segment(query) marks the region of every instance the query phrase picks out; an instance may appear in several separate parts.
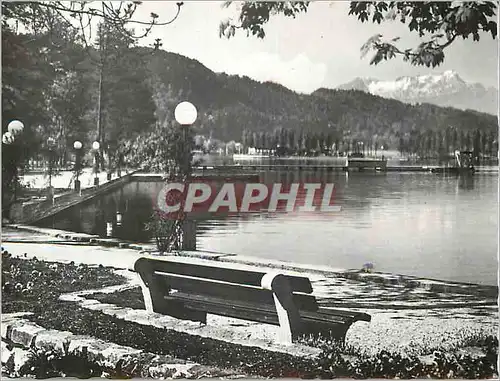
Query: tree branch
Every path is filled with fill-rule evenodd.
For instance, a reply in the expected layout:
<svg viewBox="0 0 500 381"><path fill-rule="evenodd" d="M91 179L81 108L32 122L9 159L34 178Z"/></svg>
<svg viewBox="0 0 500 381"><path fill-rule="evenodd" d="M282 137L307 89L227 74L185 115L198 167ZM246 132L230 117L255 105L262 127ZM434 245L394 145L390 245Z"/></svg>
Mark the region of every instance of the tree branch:
<svg viewBox="0 0 500 381"><path fill-rule="evenodd" d="M120 24L125 20L122 18L127 16L119 16L114 9L108 13L105 10L99 11L93 8L87 9L83 9L85 2L82 3L82 9L75 9L72 2L71 7L64 6L61 2L44 3L38 3L40 6L64 12L68 12L72 14L84 14L104 18L111 22L117 22ZM124 23L131 24L147 25L164 26L173 23L178 17L183 3L178 2L176 15L171 20L163 22L155 22L155 18L151 21L130 20L135 11L136 5L133 11L129 13L129 19ZM103 2L103 6L109 10L109 6Z"/></svg>

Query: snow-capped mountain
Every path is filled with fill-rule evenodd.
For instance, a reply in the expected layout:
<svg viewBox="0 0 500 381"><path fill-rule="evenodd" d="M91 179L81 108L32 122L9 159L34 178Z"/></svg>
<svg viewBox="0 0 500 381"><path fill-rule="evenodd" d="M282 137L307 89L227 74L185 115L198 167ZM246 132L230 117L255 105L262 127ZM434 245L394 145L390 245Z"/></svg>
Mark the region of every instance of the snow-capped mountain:
<svg viewBox="0 0 500 381"><path fill-rule="evenodd" d="M479 83L467 83L454 71L446 71L441 74L424 75L412 77L406 76L398 78L392 81L384 81L371 78L357 78L350 82L338 87L340 89L352 89L359 90L383 97L396 99L404 102L413 104L418 103L429 103L441 106L452 107L463 109L471 109L497 115L497 107L498 91L492 87L486 87Z"/></svg>

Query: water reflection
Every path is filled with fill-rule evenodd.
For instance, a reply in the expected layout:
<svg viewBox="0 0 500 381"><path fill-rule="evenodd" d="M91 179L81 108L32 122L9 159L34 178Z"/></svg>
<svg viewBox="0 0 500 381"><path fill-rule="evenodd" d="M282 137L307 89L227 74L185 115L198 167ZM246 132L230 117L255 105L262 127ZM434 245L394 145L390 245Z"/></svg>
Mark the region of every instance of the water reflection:
<svg viewBox="0 0 500 381"><path fill-rule="evenodd" d="M368 261L374 263L376 270L463 281L496 284L497 254L497 202L498 174L476 174L472 176L453 176L423 173L374 173L312 172L262 172L261 181L268 183L301 181L306 182L333 182L336 188L335 201L343 209L339 212L326 214L310 213L270 213L260 212L230 216L207 216L198 223L198 247L203 250L226 252L307 263L314 263L343 268L358 268ZM163 186L162 182L132 182L120 189L62 213L55 219L43 221L45 226L106 236L107 224L111 223L113 237L140 242L149 242L151 238L143 226L150 218L157 195Z"/></svg>
<svg viewBox="0 0 500 381"><path fill-rule="evenodd" d="M468 174L461 174L458 176L458 186L460 189L469 190L473 190L474 188L474 184L475 176Z"/></svg>

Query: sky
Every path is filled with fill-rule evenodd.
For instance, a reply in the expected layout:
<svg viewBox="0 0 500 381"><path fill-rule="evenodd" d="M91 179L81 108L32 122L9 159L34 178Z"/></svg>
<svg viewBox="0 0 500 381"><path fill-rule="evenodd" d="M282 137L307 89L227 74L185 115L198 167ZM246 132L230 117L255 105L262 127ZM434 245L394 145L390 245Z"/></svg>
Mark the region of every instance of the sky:
<svg viewBox="0 0 500 381"><path fill-rule="evenodd" d="M383 80L393 80L398 77L437 73L454 69L466 82L479 82L485 85L498 87L498 41L483 33L480 41L458 40L445 51L445 62L437 68L414 67L398 58L375 66L369 64L370 56L361 59L360 48L367 39L379 33L388 38L401 37L402 48L415 47L420 40L409 32L406 26L398 22L385 22L381 24L362 23L352 16L348 16L349 2L337 1L318 1L311 4L307 13L299 15L295 20L281 16L274 18L265 26L266 35L264 39L246 35L242 30L229 40L219 37L219 22L237 14L236 3L228 9L222 9L223 2L213 1L185 1L178 18L171 25L155 27L154 32L140 44L151 44L155 38L162 38L162 49L195 59L213 71L248 76L259 81L273 81L299 92L309 93L321 87L334 88L357 77L368 77ZM177 7L173 1L148 1L143 3L137 12L137 18L148 20L151 11L160 15L160 21L166 21L174 15Z"/></svg>

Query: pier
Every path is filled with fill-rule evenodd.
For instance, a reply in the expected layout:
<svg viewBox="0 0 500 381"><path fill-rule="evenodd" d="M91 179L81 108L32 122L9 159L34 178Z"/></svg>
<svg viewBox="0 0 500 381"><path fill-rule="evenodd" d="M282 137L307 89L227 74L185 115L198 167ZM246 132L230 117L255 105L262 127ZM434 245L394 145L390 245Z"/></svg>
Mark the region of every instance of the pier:
<svg viewBox="0 0 500 381"><path fill-rule="evenodd" d="M387 169L387 160L378 159L356 158L350 157L346 159L345 170L351 170L356 169L359 171L363 171L364 169L368 169L384 171Z"/></svg>
<svg viewBox="0 0 500 381"><path fill-rule="evenodd" d="M272 171L324 171L328 172L341 171L362 171L366 169L381 172L408 172L451 173L471 172L470 168L464 168L448 166L430 165L410 165L388 166L386 161L362 159L348 162L348 165L334 165L306 163L302 164L297 163L283 164L264 164L256 163L234 164L200 166L195 168L196 173L205 176L211 175L214 176L218 173L224 173L232 176L243 171L255 171L259 172ZM480 167L475 171L484 171Z"/></svg>

